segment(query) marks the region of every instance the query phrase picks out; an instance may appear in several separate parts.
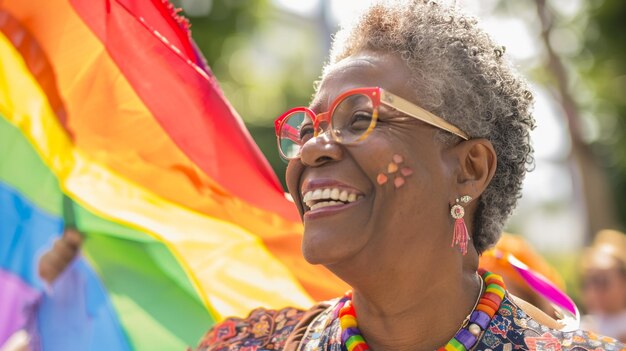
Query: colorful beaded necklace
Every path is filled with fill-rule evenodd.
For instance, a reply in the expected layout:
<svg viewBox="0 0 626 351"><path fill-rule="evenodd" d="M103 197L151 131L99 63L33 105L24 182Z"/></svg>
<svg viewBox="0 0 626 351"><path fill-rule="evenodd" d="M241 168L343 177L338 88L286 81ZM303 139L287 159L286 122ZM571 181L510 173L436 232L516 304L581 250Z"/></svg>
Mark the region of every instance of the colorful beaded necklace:
<svg viewBox="0 0 626 351"><path fill-rule="evenodd" d="M444 346L438 349L438 351L466 351L471 349L477 342L480 336L487 327L491 320L498 310L505 294L505 286L502 278L498 275L480 269L479 273L487 286L470 315L464 321L461 327L454 337ZM341 338L342 342L342 348L348 351L364 351L371 350L357 326L356 314L352 302L352 293L350 290L338 303L338 314L342 332Z"/></svg>

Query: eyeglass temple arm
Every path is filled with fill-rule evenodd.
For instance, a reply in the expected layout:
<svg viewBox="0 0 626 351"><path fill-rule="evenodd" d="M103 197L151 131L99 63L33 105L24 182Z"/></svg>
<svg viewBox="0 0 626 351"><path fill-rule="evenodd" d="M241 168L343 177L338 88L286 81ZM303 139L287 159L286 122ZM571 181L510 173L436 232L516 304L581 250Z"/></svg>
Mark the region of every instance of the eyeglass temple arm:
<svg viewBox="0 0 626 351"><path fill-rule="evenodd" d="M458 136L465 140L469 140L469 136L460 129L442 118L433 114L426 110L402 98L382 90L381 97L381 101L390 106L404 113L420 120L433 126L440 128Z"/></svg>

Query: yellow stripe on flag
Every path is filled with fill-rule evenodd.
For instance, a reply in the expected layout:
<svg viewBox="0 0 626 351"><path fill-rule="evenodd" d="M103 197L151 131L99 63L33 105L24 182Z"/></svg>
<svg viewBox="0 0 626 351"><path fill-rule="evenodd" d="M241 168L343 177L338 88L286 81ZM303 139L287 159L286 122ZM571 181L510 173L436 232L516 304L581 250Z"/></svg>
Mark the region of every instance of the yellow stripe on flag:
<svg viewBox="0 0 626 351"><path fill-rule="evenodd" d="M129 182L110 170L95 162L82 152L74 147L54 115L44 94L28 70L20 56L5 36L0 34L0 57L4 57L0 65L0 111L10 122L18 127L35 147L44 161L60 181L64 190L82 205L97 214L139 229L148 233L165 244L177 258L205 301L207 309L213 308L217 315L245 315L250 309L260 306L278 308L287 305L305 307L311 304L312 300L289 270L269 252L258 237L234 224L200 214L168 201Z"/></svg>

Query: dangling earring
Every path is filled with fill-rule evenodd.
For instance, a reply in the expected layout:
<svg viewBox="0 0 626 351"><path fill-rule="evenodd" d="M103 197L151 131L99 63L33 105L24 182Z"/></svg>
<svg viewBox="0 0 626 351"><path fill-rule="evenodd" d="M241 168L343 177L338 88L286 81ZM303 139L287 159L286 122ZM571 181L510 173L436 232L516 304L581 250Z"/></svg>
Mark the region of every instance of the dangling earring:
<svg viewBox="0 0 626 351"><path fill-rule="evenodd" d="M471 240L464 219L463 219L465 212L463 205L467 205L473 198L467 194L456 199L456 203L452 206L450 211L451 215L455 220L454 229L454 233L452 242L451 247L453 247L457 244L459 245L462 255L464 255L467 253L467 249L468 241Z"/></svg>

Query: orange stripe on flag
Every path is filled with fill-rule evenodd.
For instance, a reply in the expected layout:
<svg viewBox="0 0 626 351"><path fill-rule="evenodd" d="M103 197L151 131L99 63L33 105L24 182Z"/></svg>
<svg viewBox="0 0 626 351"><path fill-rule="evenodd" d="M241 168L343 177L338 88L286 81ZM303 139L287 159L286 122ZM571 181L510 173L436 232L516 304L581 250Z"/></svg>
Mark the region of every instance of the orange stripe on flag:
<svg viewBox="0 0 626 351"><path fill-rule="evenodd" d="M271 253L290 269L307 291L316 299L325 299L339 294L345 290L345 284L321 267L308 265L300 255L300 235L302 228L298 221L287 220L282 216L252 205L233 195L214 181L198 168L171 140L169 136L155 120L102 44L84 24L81 19L67 2L51 0L35 4L17 1L3 4L14 16L18 17L34 36L52 63L60 92L68 111L68 128L73 132L74 142L82 154L88 154L90 159L168 201L241 227L245 231L259 236ZM295 210L289 203L286 207L295 214ZM92 6L99 6L104 2L94 1ZM168 87L162 87L165 94Z"/></svg>

